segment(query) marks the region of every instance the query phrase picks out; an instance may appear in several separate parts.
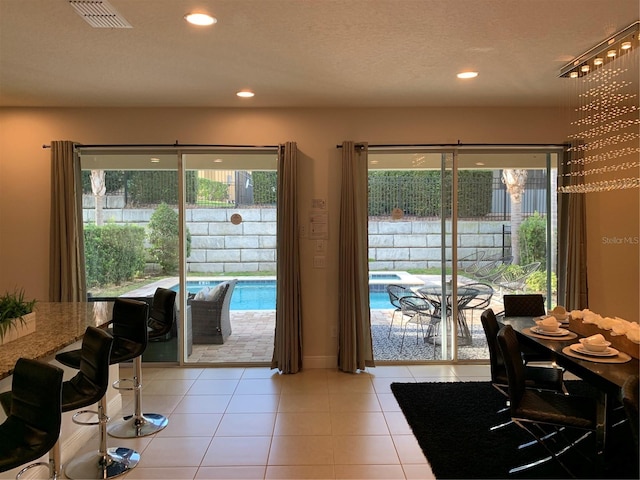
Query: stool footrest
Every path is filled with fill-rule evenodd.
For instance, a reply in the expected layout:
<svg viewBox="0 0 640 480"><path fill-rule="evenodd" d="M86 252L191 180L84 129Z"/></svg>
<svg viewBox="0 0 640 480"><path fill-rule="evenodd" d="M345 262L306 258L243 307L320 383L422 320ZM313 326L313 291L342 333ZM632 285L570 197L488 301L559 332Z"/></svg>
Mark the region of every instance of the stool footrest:
<svg viewBox="0 0 640 480"><path fill-rule="evenodd" d="M72 421L76 424L80 425L91 426L100 425L101 421L99 412L91 410L81 410L77 412L72 416ZM77 417L84 414L89 414L98 416L98 421L82 421L77 419ZM105 423L109 421L109 417L105 415Z"/></svg>
<svg viewBox="0 0 640 480"><path fill-rule="evenodd" d="M125 379L120 379L113 382L112 384L113 388L117 389L118 390L133 391L138 389L142 386L141 385L136 383L135 379L123 378ZM124 383L130 383L131 385L132 386L124 385L122 384Z"/></svg>

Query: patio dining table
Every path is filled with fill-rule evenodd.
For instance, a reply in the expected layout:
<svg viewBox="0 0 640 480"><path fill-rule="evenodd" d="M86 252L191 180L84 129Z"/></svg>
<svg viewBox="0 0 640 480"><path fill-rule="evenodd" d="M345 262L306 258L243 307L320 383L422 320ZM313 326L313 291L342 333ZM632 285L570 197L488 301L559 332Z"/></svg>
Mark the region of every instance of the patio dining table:
<svg viewBox="0 0 640 480"><path fill-rule="evenodd" d="M450 321L453 311L453 293L451 287L447 285L443 292L442 285L428 285L417 289L416 292L432 303L435 309L434 315L444 315ZM457 285L457 315L458 335L463 345L470 344L472 340L472 336L466 320L463 308L481 292L472 286Z"/></svg>

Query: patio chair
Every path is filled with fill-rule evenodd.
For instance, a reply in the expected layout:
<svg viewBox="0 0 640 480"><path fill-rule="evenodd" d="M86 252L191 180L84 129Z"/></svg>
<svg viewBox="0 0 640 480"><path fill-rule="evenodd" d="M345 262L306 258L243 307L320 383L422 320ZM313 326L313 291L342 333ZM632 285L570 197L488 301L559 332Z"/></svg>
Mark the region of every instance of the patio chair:
<svg viewBox="0 0 640 480"><path fill-rule="evenodd" d="M399 312L402 313L402 307L400 303L400 299L407 296L414 296L413 292L408 288L403 286L394 284L389 284L386 288L389 298L390 303L395 307L394 311L393 311L390 325L388 335L390 337L393 325L395 314ZM402 327L402 320L401 322L401 329Z"/></svg>
<svg viewBox="0 0 640 480"><path fill-rule="evenodd" d="M400 302L403 316L409 317L404 324L400 350L402 352L407 327L409 323L416 323L416 343L418 343L419 337L419 330L422 330L423 338L426 344L429 340L429 338L433 338L434 352L433 357L435 360L435 351L436 347L435 336L435 332L440 322L440 316L435 314L435 309L428 300L423 297L417 296L408 296L400 298ZM424 329L426 324L427 329L426 336Z"/></svg>
<svg viewBox="0 0 640 480"><path fill-rule="evenodd" d="M471 323L473 324L475 310L483 311L484 309L488 308L494 293L494 289L491 285L484 283L471 283L465 285L465 288L476 290L476 294L467 301L461 309L464 315L467 311L471 311Z"/></svg>
<svg viewBox="0 0 640 480"><path fill-rule="evenodd" d="M237 283L237 279L232 279L220 283L211 293L209 299L200 300L192 299L187 300L190 307L193 343L196 344L223 344L232 333L232 329L230 319L230 306L232 294Z"/></svg>
<svg viewBox="0 0 640 480"><path fill-rule="evenodd" d="M533 262L523 266L519 269L504 269L497 278L495 278L494 283L499 286L501 290L508 290L514 292L521 292L526 290L526 279L539 269L541 262Z"/></svg>
<svg viewBox="0 0 640 480"><path fill-rule="evenodd" d="M514 257L509 255L498 258L490 259L475 271L474 277L479 280L485 283L492 283L502 275L512 263Z"/></svg>

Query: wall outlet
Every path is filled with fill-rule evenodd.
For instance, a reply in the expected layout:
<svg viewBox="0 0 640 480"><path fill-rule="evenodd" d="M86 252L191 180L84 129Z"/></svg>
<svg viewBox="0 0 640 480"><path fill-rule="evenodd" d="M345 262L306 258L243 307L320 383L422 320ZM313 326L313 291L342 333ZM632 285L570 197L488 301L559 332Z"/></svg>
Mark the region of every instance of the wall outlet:
<svg viewBox="0 0 640 480"><path fill-rule="evenodd" d="M307 236L307 228L306 224L299 224L299 237L302 238L306 238Z"/></svg>
<svg viewBox="0 0 640 480"><path fill-rule="evenodd" d="M313 264L314 268L325 268L326 266L326 257L324 256L314 256L313 260Z"/></svg>

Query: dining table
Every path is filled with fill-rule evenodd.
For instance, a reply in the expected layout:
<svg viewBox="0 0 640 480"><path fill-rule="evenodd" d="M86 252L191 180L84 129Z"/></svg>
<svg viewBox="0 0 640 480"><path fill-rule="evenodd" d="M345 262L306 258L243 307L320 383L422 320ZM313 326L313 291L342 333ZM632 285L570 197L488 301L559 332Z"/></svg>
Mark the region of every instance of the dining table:
<svg viewBox="0 0 640 480"><path fill-rule="evenodd" d="M582 325L582 320L572 318L565 324L561 324L559 334L543 333L537 329L536 317L504 317L501 322L512 327L522 343L543 352L550 353L554 361L561 367L595 387L598 391L597 406L597 419L595 433L597 455L601 461L605 462L607 436L611 435L611 409L619 395L624 382L631 376L639 373L637 345L621 338L620 343L628 352L612 347L605 354L597 355L584 353L579 340L595 332ZM602 331L610 338L609 333Z"/></svg>
<svg viewBox="0 0 640 480"><path fill-rule="evenodd" d="M416 292L431 303L435 307L434 315L445 315L447 319L451 319L453 312L453 294L451 285L446 285L444 289L439 285L426 285L417 289ZM460 339L459 343L463 345L472 343L472 335L468 325L464 311L464 307L481 292L472 286L467 286L461 283L456 290L457 317L458 333Z"/></svg>
<svg viewBox="0 0 640 480"><path fill-rule="evenodd" d="M46 359L65 347L69 346L82 338L88 326L100 327L110 321L113 302L37 302L35 306L36 318L36 331L0 346L0 380L12 375L15 364L19 358Z"/></svg>

